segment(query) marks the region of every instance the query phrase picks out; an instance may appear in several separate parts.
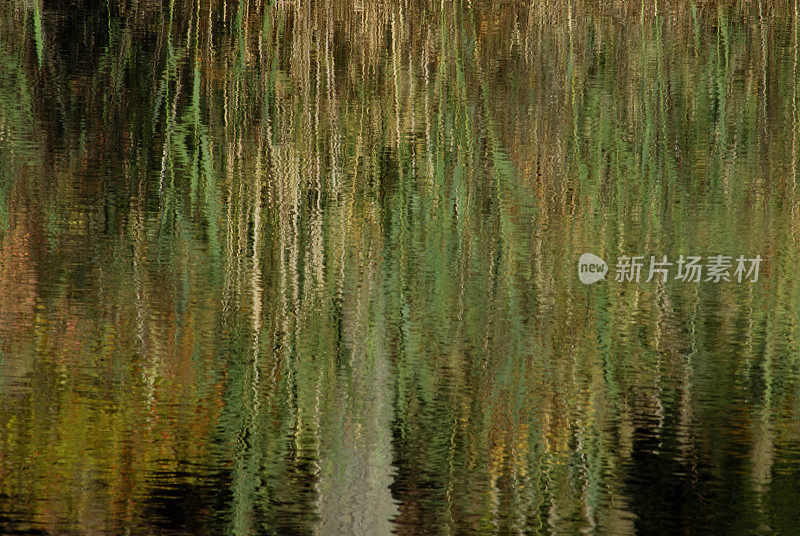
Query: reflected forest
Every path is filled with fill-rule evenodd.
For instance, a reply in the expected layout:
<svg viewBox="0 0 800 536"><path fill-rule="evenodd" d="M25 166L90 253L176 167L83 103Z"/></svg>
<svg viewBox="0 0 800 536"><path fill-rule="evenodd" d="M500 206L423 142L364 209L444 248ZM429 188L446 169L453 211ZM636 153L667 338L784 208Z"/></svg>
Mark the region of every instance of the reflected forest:
<svg viewBox="0 0 800 536"><path fill-rule="evenodd" d="M462 536L475 535L799 535L800 525L800 2L796 0L100 0L1 0L0 5L0 535ZM679 257L731 256L730 278L683 280L675 276ZM578 259L588 251L608 265L603 279L584 285ZM740 282L734 273L738 256L761 259L759 276ZM642 279L619 278L618 259L642 257ZM675 263L668 275L651 277L651 256Z"/></svg>

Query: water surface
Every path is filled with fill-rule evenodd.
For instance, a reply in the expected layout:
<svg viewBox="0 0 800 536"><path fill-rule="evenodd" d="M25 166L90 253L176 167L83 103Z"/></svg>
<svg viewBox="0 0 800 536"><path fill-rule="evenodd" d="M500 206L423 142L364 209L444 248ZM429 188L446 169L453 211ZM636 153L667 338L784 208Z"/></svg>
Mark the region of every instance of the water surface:
<svg viewBox="0 0 800 536"><path fill-rule="evenodd" d="M440 1L7 0L0 13L0 534L119 535L435 535L544 534L553 535L798 534L800 523L800 290L797 275L800 252L798 11L789 2L629 2L444 0ZM623 255L719 255L763 257L758 282L614 281L614 260ZM587 287L578 280L577 258L588 251L610 263L608 279Z"/></svg>

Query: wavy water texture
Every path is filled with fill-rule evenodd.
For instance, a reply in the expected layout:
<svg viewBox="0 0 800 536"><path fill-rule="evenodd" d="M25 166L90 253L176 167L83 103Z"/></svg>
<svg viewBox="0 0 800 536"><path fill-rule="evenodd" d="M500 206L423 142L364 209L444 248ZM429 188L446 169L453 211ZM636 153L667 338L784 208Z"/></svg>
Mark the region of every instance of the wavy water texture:
<svg viewBox="0 0 800 536"><path fill-rule="evenodd" d="M0 10L0 534L321 535L547 534L556 535L794 534L799 523L800 435L798 126L800 18L797 3L774 1L643 2L427 0L7 0ZM613 260L622 255L718 255L764 258L758 282L615 282ZM586 251L609 261L609 278L586 287L577 277L577 258Z"/></svg>

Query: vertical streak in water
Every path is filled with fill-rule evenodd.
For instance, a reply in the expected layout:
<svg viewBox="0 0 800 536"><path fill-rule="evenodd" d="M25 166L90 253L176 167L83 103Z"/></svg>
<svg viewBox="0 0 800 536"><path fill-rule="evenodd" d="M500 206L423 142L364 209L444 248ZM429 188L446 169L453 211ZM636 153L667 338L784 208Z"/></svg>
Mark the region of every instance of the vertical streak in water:
<svg viewBox="0 0 800 536"><path fill-rule="evenodd" d="M44 42L44 38L42 26L42 0L33 0L33 11L34 33L36 48L36 53L39 67L41 68L43 59Z"/></svg>
<svg viewBox="0 0 800 536"><path fill-rule="evenodd" d="M225 271L222 308L224 313L235 306L228 301L232 299L235 283L235 275L233 269L233 264L235 261L234 247L235 233L234 223L235 211L234 213L235 202L233 188L233 169L234 165L233 160L233 151L231 145L226 138L224 147L225 160L224 164L226 172L225 182L227 211L226 212L226 226L225 235L226 239L225 252Z"/></svg>
<svg viewBox="0 0 800 536"><path fill-rule="evenodd" d="M792 21L792 45L793 55L792 78L793 82L792 87L792 156L791 164L792 196L790 206L793 227L792 238L795 243L797 241L798 229L800 222L798 222L797 176L798 125L798 108L797 104L798 82L797 76L798 66L798 2L795 0Z"/></svg>
<svg viewBox="0 0 800 536"><path fill-rule="evenodd" d="M327 105L327 115L329 122L330 133L329 138L329 160L332 188L333 192L330 194L333 199L338 199L339 177L340 172L339 165L341 157L341 135L338 124L335 120L337 116L337 98L335 80L335 57L333 53L331 39L333 32L333 24L327 24L325 33L326 49L326 63L328 86ZM330 6L330 0L328 0L328 8L329 18L332 19L332 14Z"/></svg>
<svg viewBox="0 0 800 536"><path fill-rule="evenodd" d="M320 127L320 116L323 96L322 83L323 72L321 54L324 45L327 94L329 95L331 79L328 59L329 53L328 24L324 24L325 40L323 44L316 40L315 60L316 66L316 84L314 103L313 132L314 170L316 197L315 202L311 209L310 220L311 246L306 255L311 258L306 262L307 270L310 263L314 274L313 281L311 277L305 279L307 287L313 287L312 292L304 293L312 303L321 296L325 282L325 266L322 203L323 190L322 181L322 156L325 145ZM318 479L321 468L320 451L322 441L321 418L321 398L325 367L320 366L314 388L314 402L311 415L312 457L313 475ZM324 20L331 20L330 1L327 0ZM319 507L319 490L317 486L317 496L314 502L317 511ZM329 126L334 122L329 118Z"/></svg>
<svg viewBox="0 0 800 536"><path fill-rule="evenodd" d="M762 81L761 86L761 93L762 103L761 107L762 125L762 143L766 144L768 139L767 134L767 53L766 40L765 21L764 21L762 0L759 0L758 6L759 18L759 31L761 42Z"/></svg>
<svg viewBox="0 0 800 536"><path fill-rule="evenodd" d="M399 46L399 37L397 29L396 12L399 11L402 20L402 10L396 10L392 7L391 12L392 51L392 67L394 90L394 103L393 101L395 116L395 134L399 160L399 149L401 137L400 100L400 90L398 78Z"/></svg>
<svg viewBox="0 0 800 536"><path fill-rule="evenodd" d="M756 505L757 511L765 520L769 520L769 494L772 477L773 454L774 448L774 431L772 411L773 395L773 356L777 354L774 334L779 332L778 326L782 318L776 311L780 308L775 306L768 315L763 360L761 365L763 377L764 390L760 410L752 412L755 419L753 434L754 438L752 448L751 473L752 485L756 495Z"/></svg>
<svg viewBox="0 0 800 536"><path fill-rule="evenodd" d="M693 411L692 384L694 372L694 357L697 353L697 335L696 330L697 326L698 308L700 301L699 286L696 286L694 294L691 315L689 319L690 327L690 350L685 359L682 378L679 385L680 403L679 411L678 432L677 436L679 444L679 449L687 462L692 462L688 458L692 455L693 443L692 439L693 429ZM694 468L694 463L689 464Z"/></svg>
<svg viewBox="0 0 800 536"><path fill-rule="evenodd" d="M163 77L165 90L164 97L165 124L162 157L162 161L159 185L159 193L163 195L165 174L168 166L168 162L171 151L171 142L177 111L177 105L180 92L180 77L177 76L177 69L175 55L172 43L173 8L174 0L170 0L168 23L166 31L167 35L167 57ZM176 86L171 109L168 109L169 93L169 82L174 77Z"/></svg>
<svg viewBox="0 0 800 536"><path fill-rule="evenodd" d="M243 439L241 456L237 462L238 483L234 479L234 524L232 532L237 536L251 534L254 521L255 494L262 483L258 473L262 451L261 439L262 435L258 422L260 406L260 336L262 321L262 303L263 289L261 279L261 214L263 169L260 150L256 156L254 180L251 194L253 237L253 251L251 256L250 279L251 311L250 326L252 333L249 382L249 403L247 407L246 424L242 434Z"/></svg>
<svg viewBox="0 0 800 536"><path fill-rule="evenodd" d="M428 65L429 61L427 44L423 47L422 58L422 68L424 75L425 111L425 131L426 153L428 164L428 176L433 177L433 162L432 158L433 152L433 143L431 133L431 90L430 75Z"/></svg>
<svg viewBox="0 0 800 536"><path fill-rule="evenodd" d="M140 183L139 192L131 201L132 223L132 234L135 242L132 249L134 281L136 296L135 304L136 312L137 337L139 341L141 355L139 357L143 360L142 375L146 390L147 408L154 410L157 360L157 352L152 352L151 336L148 323L146 285L142 264L146 262L147 254L144 203L144 185ZM154 424L153 419L148 419L150 426Z"/></svg>
<svg viewBox="0 0 800 536"><path fill-rule="evenodd" d="M321 175L322 167L323 137L321 133L320 118L322 95L322 69L320 43L317 39L315 42L316 48L314 56L316 67L315 71L316 78L314 104L313 126L311 130L314 136L312 145L313 149L315 189L316 189L315 204L311 207L310 222L311 246L309 250L310 261L314 276L313 281L315 285L315 294L321 291L323 284L324 267L322 202L323 191Z"/></svg>

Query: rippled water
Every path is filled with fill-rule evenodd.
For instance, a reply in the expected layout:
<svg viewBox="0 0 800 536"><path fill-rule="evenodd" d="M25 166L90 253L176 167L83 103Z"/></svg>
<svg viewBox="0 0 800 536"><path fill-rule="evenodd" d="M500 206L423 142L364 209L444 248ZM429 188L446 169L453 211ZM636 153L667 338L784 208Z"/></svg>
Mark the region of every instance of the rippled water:
<svg viewBox="0 0 800 536"><path fill-rule="evenodd" d="M707 3L447 0L356 1L180 0L6 0L0 11L0 534L318 535L549 534L555 535L798 534L800 530L800 287L798 15L797 4L776 1ZM731 281L647 280L650 257L731 255ZM578 277L578 258L589 251L609 264L607 279L585 286ZM616 281L618 258L644 256L641 281ZM733 271L737 257L762 258L758 279L738 282Z"/></svg>

